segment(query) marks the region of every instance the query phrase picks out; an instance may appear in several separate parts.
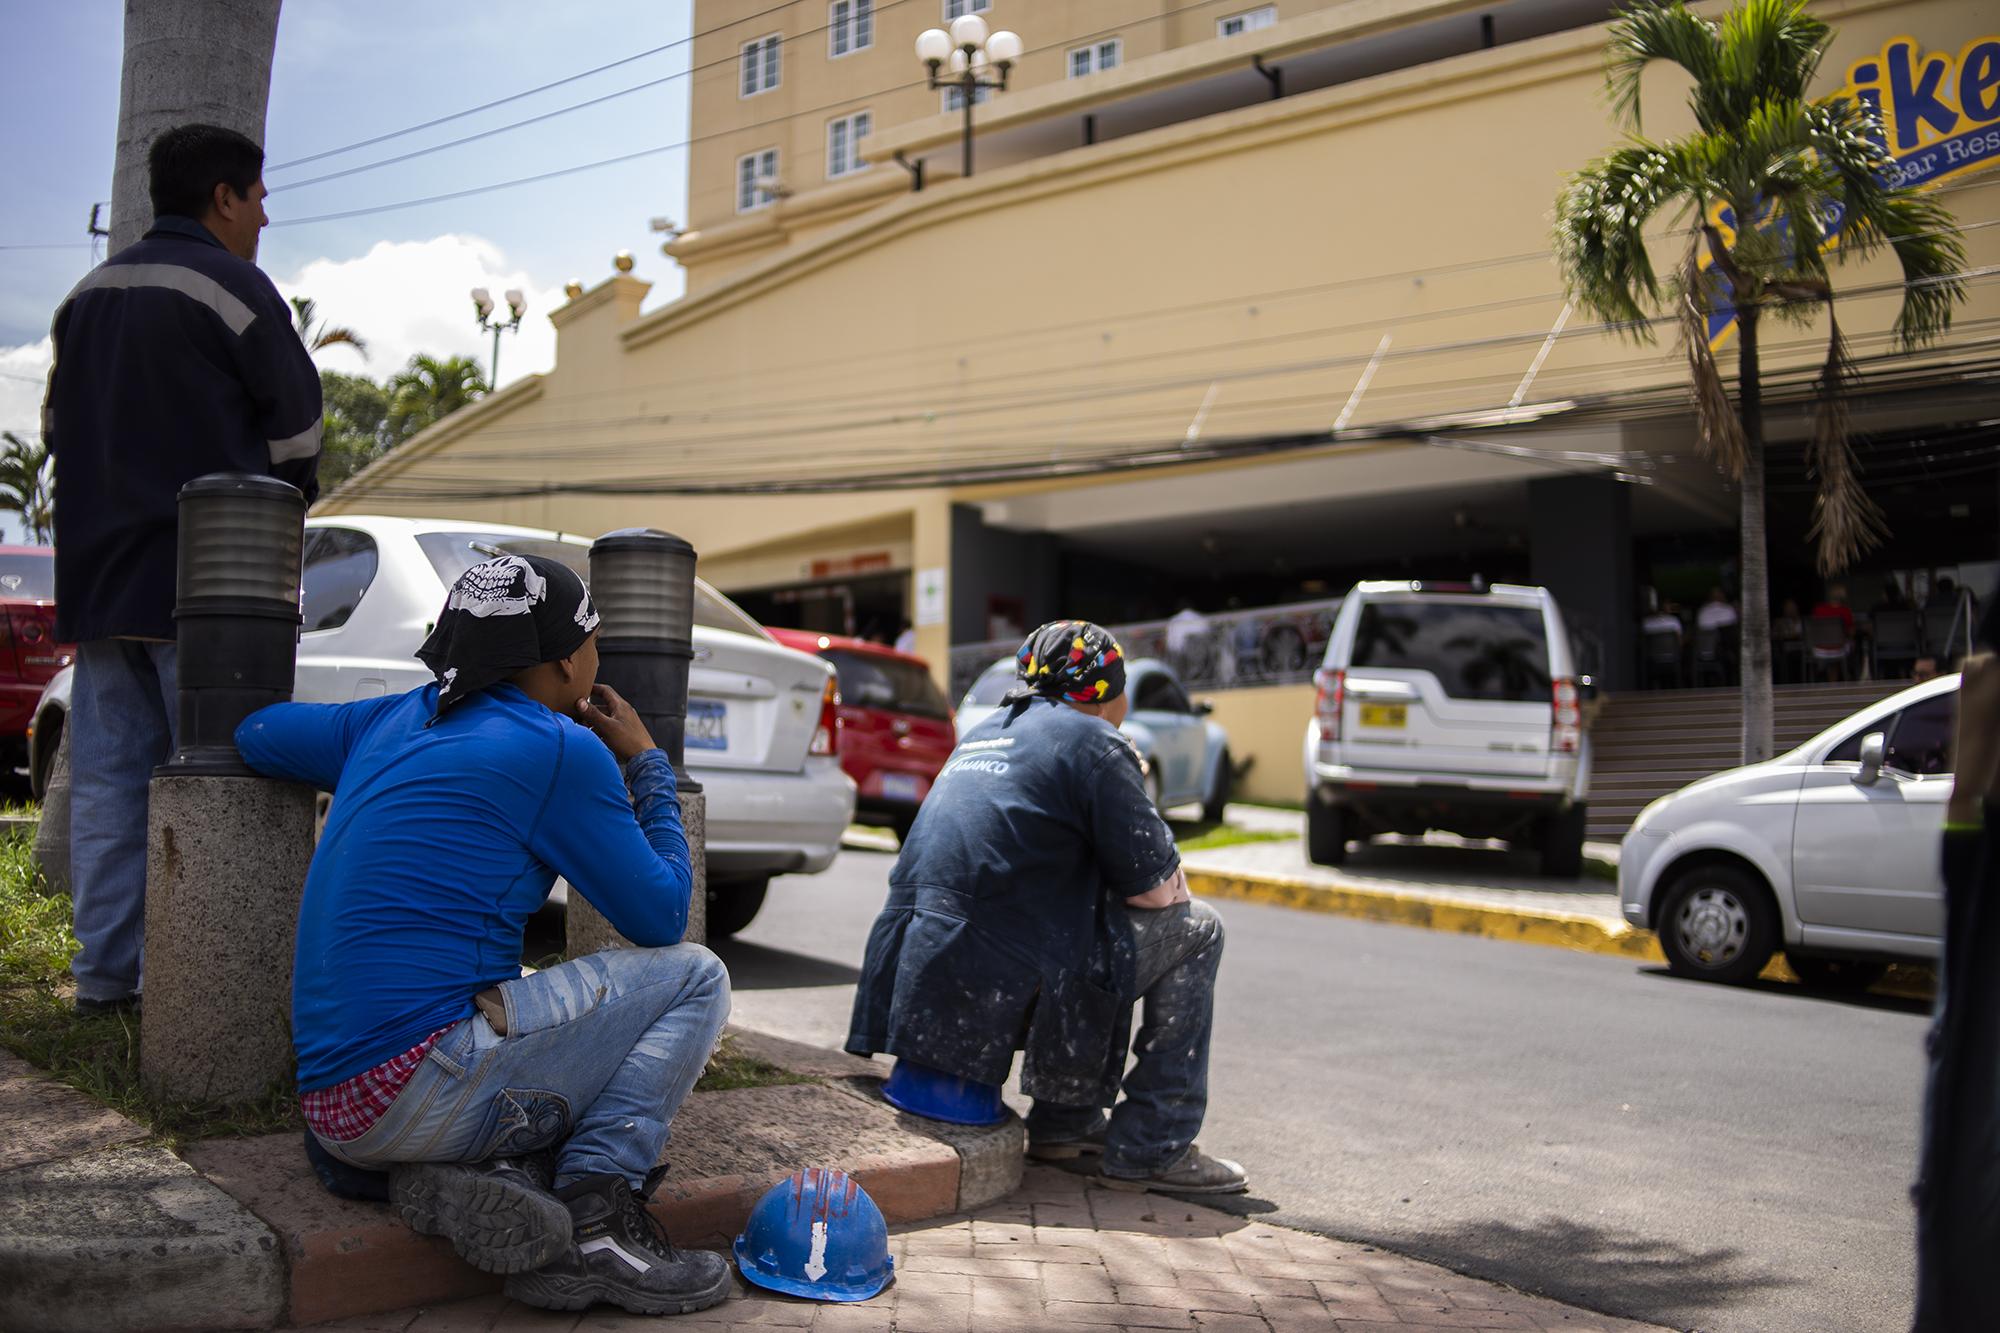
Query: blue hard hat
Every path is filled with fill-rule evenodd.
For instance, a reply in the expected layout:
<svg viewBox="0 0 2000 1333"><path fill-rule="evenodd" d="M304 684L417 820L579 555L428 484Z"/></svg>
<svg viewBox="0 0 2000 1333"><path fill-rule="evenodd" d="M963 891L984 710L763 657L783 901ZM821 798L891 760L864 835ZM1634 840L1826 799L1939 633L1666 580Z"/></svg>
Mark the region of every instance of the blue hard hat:
<svg viewBox="0 0 2000 1333"><path fill-rule="evenodd" d="M1008 1113L1001 1097L1001 1086L960 1078L905 1058L899 1058L883 1088L883 1096L894 1106L914 1114L952 1123L971 1125L990 1125L1005 1119Z"/></svg>
<svg viewBox="0 0 2000 1333"><path fill-rule="evenodd" d="M747 1280L769 1289L812 1299L845 1302L865 1301L880 1292L893 1276L893 1261L888 1252L886 1225L879 1209L866 1192L842 1170L812 1168L800 1170L767 1191L755 1206L733 1248L740 1271Z"/></svg>

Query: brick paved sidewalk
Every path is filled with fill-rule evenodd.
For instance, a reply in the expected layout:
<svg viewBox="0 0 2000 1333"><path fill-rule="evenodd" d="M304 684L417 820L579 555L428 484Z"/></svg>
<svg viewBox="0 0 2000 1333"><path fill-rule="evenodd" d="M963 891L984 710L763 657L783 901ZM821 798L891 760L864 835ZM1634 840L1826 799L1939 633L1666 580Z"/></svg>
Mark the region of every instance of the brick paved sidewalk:
<svg viewBox="0 0 2000 1333"><path fill-rule="evenodd" d="M431 1309L343 1321L318 1328L398 1333L637 1333L641 1330L796 1329L882 1333L1034 1333L1055 1329L1195 1329L1247 1333L1336 1330L1340 1333L1416 1333L1420 1330L1549 1330L1564 1333L1660 1333L1655 1327L1593 1314L1379 1250L1268 1225L1161 1197L1091 1188L1082 1178L1049 1168L1030 1168L1020 1191L974 1215L900 1227L890 1236L898 1280L869 1303L818 1304L776 1295L740 1282L730 1300L710 1310L664 1322L597 1307L582 1316L545 1313L490 1296Z"/></svg>

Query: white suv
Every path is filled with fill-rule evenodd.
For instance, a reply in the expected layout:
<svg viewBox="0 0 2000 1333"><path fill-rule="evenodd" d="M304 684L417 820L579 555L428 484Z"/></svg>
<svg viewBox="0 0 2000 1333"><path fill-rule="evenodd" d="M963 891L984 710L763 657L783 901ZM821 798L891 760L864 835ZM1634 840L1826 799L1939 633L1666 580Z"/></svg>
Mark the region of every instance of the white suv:
<svg viewBox="0 0 2000 1333"><path fill-rule="evenodd" d="M1568 634L1554 597L1543 587L1363 581L1342 601L1319 672L1315 713L1305 735L1307 854L1318 865L1340 865L1351 841L1379 833L1418 835L1435 829L1468 837L1504 839L1538 849L1546 875L1570 877L1580 874L1591 757L1580 708L1591 682L1578 674Z"/></svg>

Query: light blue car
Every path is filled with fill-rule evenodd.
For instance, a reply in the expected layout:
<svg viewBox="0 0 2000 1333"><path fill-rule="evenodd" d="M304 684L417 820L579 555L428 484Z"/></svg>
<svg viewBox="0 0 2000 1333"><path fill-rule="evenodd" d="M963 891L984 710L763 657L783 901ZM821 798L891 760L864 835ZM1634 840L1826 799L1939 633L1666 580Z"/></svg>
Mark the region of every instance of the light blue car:
<svg viewBox="0 0 2000 1333"><path fill-rule="evenodd" d="M1160 659L1142 658L1127 663L1127 688L1132 706L1120 730L1134 743L1146 765L1146 783L1159 810L1199 803L1205 821L1220 822L1230 797L1232 776L1225 729L1208 717L1214 705L1207 699L1191 700L1172 669ZM1015 659L1010 656L994 663L979 675L956 708L955 725L961 737L993 712L1017 681Z"/></svg>

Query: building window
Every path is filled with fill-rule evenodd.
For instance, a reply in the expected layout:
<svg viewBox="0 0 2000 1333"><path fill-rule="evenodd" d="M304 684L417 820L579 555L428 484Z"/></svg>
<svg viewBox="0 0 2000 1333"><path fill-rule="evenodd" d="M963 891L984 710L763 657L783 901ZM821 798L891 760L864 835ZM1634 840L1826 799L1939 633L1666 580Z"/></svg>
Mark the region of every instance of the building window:
<svg viewBox="0 0 2000 1333"><path fill-rule="evenodd" d="M1069 50L1067 54L1068 76L1072 78L1082 77L1116 67L1121 62L1122 39L1113 38Z"/></svg>
<svg viewBox="0 0 2000 1333"><path fill-rule="evenodd" d="M873 0L833 0L829 12L829 58L837 58L872 46L873 32Z"/></svg>
<svg viewBox="0 0 2000 1333"><path fill-rule="evenodd" d="M990 9L990 0L945 0L944 17L947 22L967 14L985 12Z"/></svg>
<svg viewBox="0 0 2000 1333"><path fill-rule="evenodd" d="M761 187L760 182L775 182L778 174L778 149L773 148L743 156L737 160L737 209L738 213L754 211L770 205L776 196L768 189Z"/></svg>
<svg viewBox="0 0 2000 1333"><path fill-rule="evenodd" d="M845 117L829 121L827 127L827 177L831 179L862 170L866 165L858 151L858 142L871 132L872 122L871 112L861 111Z"/></svg>
<svg viewBox="0 0 2000 1333"><path fill-rule="evenodd" d="M943 90L942 103L944 112L950 113L962 110L964 105L963 88L955 86L948 86ZM993 90L990 86L981 85L976 89L973 99L974 106L987 102Z"/></svg>
<svg viewBox="0 0 2000 1333"><path fill-rule="evenodd" d="M1277 22L1277 6L1267 5L1218 20L1218 36L1229 37L1242 33L1272 26Z"/></svg>
<svg viewBox="0 0 2000 1333"><path fill-rule="evenodd" d="M774 34L744 44L741 48L741 79L740 96L748 97L776 88L780 81L780 57L781 35Z"/></svg>

